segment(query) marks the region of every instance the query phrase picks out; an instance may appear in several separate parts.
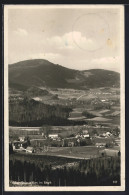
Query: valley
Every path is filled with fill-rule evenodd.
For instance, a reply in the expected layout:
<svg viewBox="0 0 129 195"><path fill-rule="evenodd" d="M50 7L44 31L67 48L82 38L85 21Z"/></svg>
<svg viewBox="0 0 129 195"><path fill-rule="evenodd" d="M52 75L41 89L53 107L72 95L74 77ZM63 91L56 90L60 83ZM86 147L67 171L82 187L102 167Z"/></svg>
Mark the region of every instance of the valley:
<svg viewBox="0 0 129 195"><path fill-rule="evenodd" d="M94 166L100 160L106 159L101 163L106 163L109 159L116 163L115 159L120 157L120 98L119 77L118 73L104 70L98 70L78 71L70 69L67 69L61 66L52 64L47 61L34 60L32 64L32 61L10 65L9 76L10 81L9 84L9 137L10 159L10 166L14 167L14 163L22 163L23 168L25 166L24 162L28 162L32 165L36 166L41 172L46 170L40 166L40 158L47 166L51 165L51 171L64 171L64 166L69 171L75 168L75 175L78 169L76 163L80 163L84 160L93 162ZM29 175L27 181L25 176L20 176L18 171L15 181L17 181L21 177L20 181L29 182L33 176L26 172ZM52 180L52 176L49 175L50 179L46 176L47 180L42 180L48 182ZM56 159L56 167L51 160L52 157ZM119 174L116 168L114 174L119 175ZM109 175L109 185L111 181L111 179ZM82 173L86 173L83 169ZM94 174L98 174L96 170ZM10 176L10 180L12 180L12 176ZM41 185L49 185L44 183ZM63 162L61 158L65 159Z"/></svg>

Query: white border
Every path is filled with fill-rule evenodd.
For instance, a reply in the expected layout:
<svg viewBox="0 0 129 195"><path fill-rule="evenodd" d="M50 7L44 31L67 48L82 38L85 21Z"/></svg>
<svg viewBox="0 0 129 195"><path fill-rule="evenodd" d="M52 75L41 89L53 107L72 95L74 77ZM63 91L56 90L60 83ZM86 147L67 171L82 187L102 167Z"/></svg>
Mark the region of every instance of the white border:
<svg viewBox="0 0 129 195"><path fill-rule="evenodd" d="M124 6L122 5L4 5L4 190L7 191L125 191L125 70L124 51ZM120 73L121 101L121 153L121 186L92 186L80 187L76 186L72 187L23 187L10 187L9 184L9 122L8 118L9 113L8 104L8 10L11 9L31 9L29 8L34 9L47 9L52 9L57 8L55 9L65 8L69 9L74 8L74 9L83 8L81 9L90 8L100 9L109 8L114 9L118 8L120 11L120 59L121 69Z"/></svg>

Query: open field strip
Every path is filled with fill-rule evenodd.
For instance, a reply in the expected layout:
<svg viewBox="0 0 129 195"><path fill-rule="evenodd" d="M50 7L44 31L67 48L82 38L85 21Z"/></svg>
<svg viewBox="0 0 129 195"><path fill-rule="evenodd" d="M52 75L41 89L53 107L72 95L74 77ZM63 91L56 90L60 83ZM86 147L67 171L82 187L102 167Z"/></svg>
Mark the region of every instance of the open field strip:
<svg viewBox="0 0 129 195"><path fill-rule="evenodd" d="M38 130L42 127L25 127L13 126L9 126L9 129L12 130L20 130L33 131L40 131Z"/></svg>
<svg viewBox="0 0 129 195"><path fill-rule="evenodd" d="M91 119L87 119L85 120L92 121L103 121L101 122L106 121L111 121L113 119L109 119L102 117L95 117Z"/></svg>

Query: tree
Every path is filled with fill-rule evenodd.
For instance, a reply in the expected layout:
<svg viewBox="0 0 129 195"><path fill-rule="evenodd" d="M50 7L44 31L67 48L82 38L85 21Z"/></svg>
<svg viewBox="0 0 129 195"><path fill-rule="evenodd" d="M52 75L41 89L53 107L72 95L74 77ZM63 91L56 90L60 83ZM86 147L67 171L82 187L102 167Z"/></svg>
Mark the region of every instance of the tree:
<svg viewBox="0 0 129 195"><path fill-rule="evenodd" d="M111 142L107 142L105 146L107 148L112 148L113 147L113 143Z"/></svg>
<svg viewBox="0 0 129 195"><path fill-rule="evenodd" d="M49 135L51 130L51 126L50 125L46 125L42 127L42 129L45 135L48 137L48 135Z"/></svg>
<svg viewBox="0 0 129 195"><path fill-rule="evenodd" d="M12 154L13 152L12 142L11 144L10 142L9 147L9 154Z"/></svg>

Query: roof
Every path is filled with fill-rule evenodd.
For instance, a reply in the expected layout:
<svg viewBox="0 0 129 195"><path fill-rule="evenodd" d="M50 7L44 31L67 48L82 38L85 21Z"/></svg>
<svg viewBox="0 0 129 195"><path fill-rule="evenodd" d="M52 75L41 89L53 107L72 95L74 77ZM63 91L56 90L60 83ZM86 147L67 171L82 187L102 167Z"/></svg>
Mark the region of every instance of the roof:
<svg viewBox="0 0 129 195"><path fill-rule="evenodd" d="M101 143L96 143L96 145L106 145L106 143L105 143L99 142Z"/></svg>
<svg viewBox="0 0 129 195"><path fill-rule="evenodd" d="M13 144L18 144L19 143L24 144L22 143L27 143L27 141L13 141Z"/></svg>
<svg viewBox="0 0 129 195"><path fill-rule="evenodd" d="M89 137L89 134L85 134L87 135L82 135L85 137Z"/></svg>
<svg viewBox="0 0 129 195"><path fill-rule="evenodd" d="M32 151L33 149L33 147L27 147L26 150L28 150Z"/></svg>
<svg viewBox="0 0 129 195"><path fill-rule="evenodd" d="M25 136L19 136L19 138L25 138Z"/></svg>
<svg viewBox="0 0 129 195"><path fill-rule="evenodd" d="M88 133L88 130L82 130L83 133Z"/></svg>
<svg viewBox="0 0 129 195"><path fill-rule="evenodd" d="M50 134L47 136L58 136L58 134Z"/></svg>

